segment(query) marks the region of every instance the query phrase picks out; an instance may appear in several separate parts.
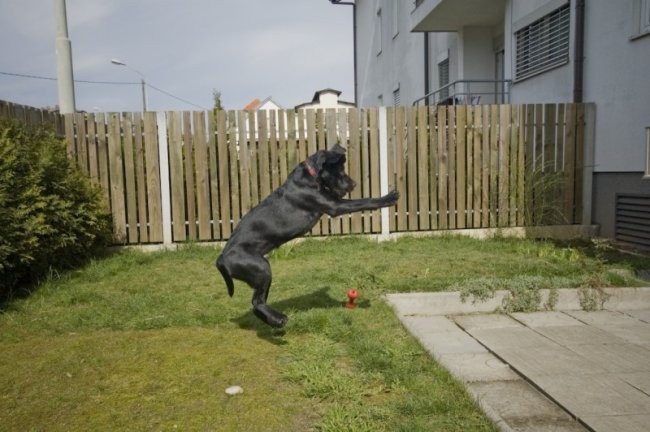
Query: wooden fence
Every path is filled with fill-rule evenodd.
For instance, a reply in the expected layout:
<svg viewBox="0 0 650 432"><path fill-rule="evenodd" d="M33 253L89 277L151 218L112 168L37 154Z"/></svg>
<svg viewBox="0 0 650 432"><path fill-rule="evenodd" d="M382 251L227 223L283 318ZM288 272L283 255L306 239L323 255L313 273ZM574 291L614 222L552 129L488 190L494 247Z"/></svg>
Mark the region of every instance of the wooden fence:
<svg viewBox="0 0 650 432"><path fill-rule="evenodd" d="M401 200L383 216L380 210L330 218L326 216L313 228L311 235L357 234L581 223L581 216L585 106L580 104L551 104L543 105L471 105L334 110L229 111L212 112L80 113L66 115L63 124L70 156L106 192L105 199L113 215L115 244L226 240L242 216L284 181L293 168L310 154L339 142L347 147L347 172L359 183L351 198L376 197L395 187L401 192ZM12 111L0 104L0 114Z"/></svg>

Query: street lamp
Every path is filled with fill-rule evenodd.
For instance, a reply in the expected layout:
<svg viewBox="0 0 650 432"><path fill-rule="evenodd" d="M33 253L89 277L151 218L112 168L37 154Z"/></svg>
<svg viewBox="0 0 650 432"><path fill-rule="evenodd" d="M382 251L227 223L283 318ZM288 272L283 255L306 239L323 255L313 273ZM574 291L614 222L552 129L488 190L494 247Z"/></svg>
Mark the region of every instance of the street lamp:
<svg viewBox="0 0 650 432"><path fill-rule="evenodd" d="M115 65L123 66L138 74L141 79L142 98L143 106L143 111L146 112L147 110L147 102L146 85L145 78L143 74L137 70L131 67L127 64L119 60L115 59L111 59L111 63Z"/></svg>

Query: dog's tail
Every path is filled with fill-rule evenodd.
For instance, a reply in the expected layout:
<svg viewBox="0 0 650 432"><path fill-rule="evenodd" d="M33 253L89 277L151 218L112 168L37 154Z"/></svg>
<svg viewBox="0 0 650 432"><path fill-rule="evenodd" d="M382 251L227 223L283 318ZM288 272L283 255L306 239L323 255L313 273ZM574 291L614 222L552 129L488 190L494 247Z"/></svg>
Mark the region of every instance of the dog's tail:
<svg viewBox="0 0 650 432"><path fill-rule="evenodd" d="M216 261L216 265L221 274L224 279L227 286L229 296L232 297L234 293L234 284L232 278L228 269L224 263L223 256L224 255L220 255Z"/></svg>

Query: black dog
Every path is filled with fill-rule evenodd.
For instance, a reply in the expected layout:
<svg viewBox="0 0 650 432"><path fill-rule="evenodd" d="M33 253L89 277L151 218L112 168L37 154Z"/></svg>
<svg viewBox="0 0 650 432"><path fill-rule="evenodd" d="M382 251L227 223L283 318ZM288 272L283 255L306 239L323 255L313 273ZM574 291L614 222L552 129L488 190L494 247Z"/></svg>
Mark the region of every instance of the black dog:
<svg viewBox="0 0 650 432"><path fill-rule="evenodd" d="M242 218L216 262L217 267L225 280L230 297L234 292L233 278L244 281L254 289L252 301L254 314L268 325L279 328L284 327L288 316L271 308L266 304L272 278L271 269L265 255L286 242L308 232L317 222L324 213L333 216L360 211L371 210L394 205L400 196L395 190L380 198L348 200L342 198L353 189L356 183L344 172L345 156L345 149L337 144L333 148L316 152L292 171L284 184L274 191Z"/></svg>

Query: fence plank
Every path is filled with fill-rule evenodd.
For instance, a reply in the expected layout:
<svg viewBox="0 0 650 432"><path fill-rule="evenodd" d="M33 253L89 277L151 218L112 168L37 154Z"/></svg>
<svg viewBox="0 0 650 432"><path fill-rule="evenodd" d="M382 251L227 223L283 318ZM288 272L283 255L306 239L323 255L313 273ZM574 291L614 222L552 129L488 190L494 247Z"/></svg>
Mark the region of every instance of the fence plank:
<svg viewBox="0 0 650 432"><path fill-rule="evenodd" d="M499 121L498 156L498 218L498 227L508 226L509 207L508 209L509 187L509 167L510 133L509 128L511 119L510 116L510 105L500 105Z"/></svg>
<svg viewBox="0 0 650 432"><path fill-rule="evenodd" d="M429 184L430 190L429 194L430 198L430 229L437 229L439 225L438 218L438 187L439 173L438 169L439 165L438 142L438 129L440 126L438 117L436 107L428 107L429 137L428 143L429 149Z"/></svg>
<svg viewBox="0 0 650 432"><path fill-rule="evenodd" d="M455 159L456 173L455 179L456 183L456 228L464 229L466 226L466 196L467 192L466 183L466 165L467 161L466 142L466 105L458 105L455 107L456 115L456 127L455 131L456 157Z"/></svg>
<svg viewBox="0 0 650 432"><path fill-rule="evenodd" d="M448 130L447 131L448 161L447 165L448 175L447 183L448 183L448 225L451 230L457 228L456 223L456 147L457 143L456 138L456 106L449 106L447 113Z"/></svg>
<svg viewBox="0 0 650 432"><path fill-rule="evenodd" d="M208 141L206 138L206 133L205 112L196 110L193 114L194 148L194 152L196 171L196 196L198 227L198 240L208 240L212 239L210 219L210 191L208 161L209 161L208 150Z"/></svg>
<svg viewBox="0 0 650 432"><path fill-rule="evenodd" d="M430 171L428 163L429 159L428 153L429 149L428 137L429 133L428 122L428 106L417 107L418 129L418 135L417 139L418 151L418 159L416 172L417 174L419 204L418 202L419 212L418 220L419 230L428 230L430 227L430 214L429 175Z"/></svg>
<svg viewBox="0 0 650 432"><path fill-rule="evenodd" d="M242 124L232 110L226 115L219 117L219 127L224 131L223 140L224 147L219 150L219 183L228 184L227 191L229 192L227 196L220 196L224 206L221 210L221 218L222 240L227 238L246 212L250 211L250 191L247 179L242 180L241 174L250 172L249 160L241 155L247 154L248 143L244 141L243 146L238 144L239 137L237 128ZM240 133L245 137L245 130ZM226 193L221 188L220 194ZM243 206L246 199L246 207Z"/></svg>
<svg viewBox="0 0 650 432"><path fill-rule="evenodd" d="M286 111L278 111L278 128L279 134L278 143L278 147L280 179L280 185L288 178L288 170L287 157L288 153L287 140L288 134L286 126Z"/></svg>
<svg viewBox="0 0 650 432"><path fill-rule="evenodd" d="M386 107L386 123L388 170L388 188L390 191L397 190L397 176L396 165L397 153L395 127L395 111L394 107ZM395 205L389 208L389 232L396 232L396 218L397 214ZM350 133L354 133L352 129Z"/></svg>
<svg viewBox="0 0 650 432"><path fill-rule="evenodd" d="M576 105L572 104L567 104L565 108L565 115L563 119L565 126L563 130L564 134L563 138L564 146L563 159L565 199L563 209L564 216L571 224L574 220L575 178L575 135L576 109Z"/></svg>
<svg viewBox="0 0 650 432"><path fill-rule="evenodd" d="M147 208L147 195L145 171L145 153L143 143L143 136L142 113L136 112L133 117L134 137L134 142L135 174L137 193L139 231L139 243L149 243Z"/></svg>
<svg viewBox="0 0 650 432"><path fill-rule="evenodd" d="M406 111L406 107L396 107L395 112L396 149L397 153L396 162L397 186L401 198L397 203L397 231L408 231L407 210L408 197L407 186L407 160L406 156L407 146L407 132L405 120Z"/></svg>
<svg viewBox="0 0 650 432"><path fill-rule="evenodd" d="M185 110L182 114L182 125L183 135L182 143L184 168L185 188L185 199L187 226L187 238L192 241L197 240L197 233L196 196L194 160L194 142L195 130L193 134L191 113Z"/></svg>
<svg viewBox="0 0 650 432"><path fill-rule="evenodd" d="M86 128L85 113L81 112L74 113L74 119L77 129L77 137L76 156L76 160L77 164L86 175L89 171L88 165L87 146L88 148L87 139Z"/></svg>
<svg viewBox="0 0 650 432"><path fill-rule="evenodd" d="M509 132L509 188L507 193L509 198L508 202L509 216L508 215L509 226L516 226L517 216L517 176L518 172L517 167L517 156L519 133L519 126L517 105L510 105Z"/></svg>
<svg viewBox="0 0 650 432"><path fill-rule="evenodd" d="M242 216L249 212L252 207L251 202L250 175L250 160L248 156L249 152L249 144L246 131L246 113L240 110L237 114L238 135L236 136L237 142L236 148L239 148L239 176L240 180L239 184L240 192L240 207Z"/></svg>
<svg viewBox="0 0 650 432"><path fill-rule="evenodd" d="M359 115L359 110L352 108L348 112L350 131L350 137L348 147L348 161L347 163L349 174L355 181L359 180L361 171L360 162L360 150ZM350 228L352 233L362 233L362 221L360 212L356 212L351 215L351 226ZM361 198L361 188L357 186L351 193L351 198L356 199Z"/></svg>
<svg viewBox="0 0 650 432"><path fill-rule="evenodd" d="M369 122L370 166L373 168L370 170L371 180L371 197L378 197L382 194L380 193L379 170L379 145L378 122L378 109L374 108L369 111ZM379 210L371 211L372 215L372 232L381 232L381 215Z"/></svg>
<svg viewBox="0 0 650 432"><path fill-rule="evenodd" d="M280 111L269 111L269 158L271 182L271 190L274 190L278 188L282 182L280 176L278 148L278 115L280 115Z"/></svg>
<svg viewBox="0 0 650 432"><path fill-rule="evenodd" d="M482 221L482 202L481 198L482 186L482 159L483 155L482 150L483 124L482 120L483 116L482 105L475 105L473 111L472 139L473 143L473 174L472 178L473 188L473 203L472 207L473 215L472 228L480 228Z"/></svg>
<svg viewBox="0 0 650 432"><path fill-rule="evenodd" d="M138 218L135 173L132 115L131 113L123 113L122 119L124 162L124 172L126 200L126 208L128 243L134 244L139 242L138 229Z"/></svg>
<svg viewBox="0 0 650 432"><path fill-rule="evenodd" d="M87 118L87 132L88 138L87 142L88 156L88 173L92 183L96 185L99 184L98 164L97 155L96 128L96 121L94 113L88 113Z"/></svg>
<svg viewBox="0 0 650 432"><path fill-rule="evenodd" d="M474 212L473 204L474 186L473 180L474 178L473 172L474 168L474 147L473 140L474 136L473 132L474 110L474 106L470 105L466 105L466 125L465 129L466 151L466 158L465 170L466 168L465 180L466 196L465 207L466 215L465 213L466 227L473 228Z"/></svg>
<svg viewBox="0 0 650 432"><path fill-rule="evenodd" d="M149 220L149 240L155 243L163 241L162 210L161 193L161 182L158 152L158 143L157 120L155 112L145 112L144 117L144 142L146 165L147 195Z"/></svg>
<svg viewBox="0 0 650 432"><path fill-rule="evenodd" d="M584 210L582 206L583 200L583 189L584 163L585 117L585 104L576 104L576 114L575 153L575 194L574 198L575 206L574 218L573 223L581 223L582 219L582 215Z"/></svg>
<svg viewBox="0 0 650 432"><path fill-rule="evenodd" d="M320 128L322 128L322 110L317 113L314 109L305 110L306 123L307 129L306 128L307 140L307 149L306 154L310 155L315 153L318 149L317 140L317 122ZM327 223L327 217L322 217L313 227L311 231L311 235L318 236L322 234L322 225ZM321 129L320 133L325 133Z"/></svg>
<svg viewBox="0 0 650 432"><path fill-rule="evenodd" d="M417 107L406 107L407 121L406 156L407 162L407 195L408 217L408 230L413 231L417 231L418 227L418 186L417 182L418 178L417 171Z"/></svg>
<svg viewBox="0 0 650 432"><path fill-rule="evenodd" d="M183 166L182 118L180 112L167 112L168 145L169 157L170 187L172 215L172 232L174 241L184 241L187 237L186 233L185 200Z"/></svg>
<svg viewBox="0 0 650 432"><path fill-rule="evenodd" d="M524 105L517 105L519 126L518 135L517 160L517 225L522 227L525 223L525 172L526 168L525 151L526 150L525 143L525 117L526 113Z"/></svg>
<svg viewBox="0 0 650 432"><path fill-rule="evenodd" d="M100 183L104 191L105 202L108 207L110 204L110 191L109 178L108 155L108 151L106 127L106 119L104 113L98 113L96 117L97 142L98 164L98 168Z"/></svg>
<svg viewBox="0 0 650 432"><path fill-rule="evenodd" d="M220 196L219 181L218 162L217 139L217 127L218 117L224 115L224 110L219 110L208 114L207 125L208 129L207 133L208 137L208 149L209 159L208 163L209 167L209 176L210 198L212 230L212 239L217 240L222 240L220 218L221 214L220 209ZM240 111L239 114L243 115L244 111ZM242 196L242 203L245 197Z"/></svg>
<svg viewBox="0 0 650 432"><path fill-rule="evenodd" d="M237 165L228 166L230 158L229 152L237 154L237 147L233 142L235 138L235 111L228 111L228 126L226 126L226 111L218 111L217 116L217 156L219 187L217 193L219 197L219 212L212 211L215 229L219 226L220 240L225 240L230 237L232 230L230 223L232 216L233 201L231 199L232 192L231 188L238 184L241 189L241 200L242 212L249 210L248 204L250 195L247 182L248 174L248 159L246 151L246 139L238 141L241 158L241 163L237 171ZM245 133L244 116L244 112L240 111L238 119L240 136ZM243 181L238 181L237 174L238 170ZM228 136L232 140L229 147Z"/></svg>
<svg viewBox="0 0 650 432"><path fill-rule="evenodd" d="M264 110L257 111L258 133L258 163L259 173L260 195L260 200L264 199L270 194L271 184L269 166L269 143L266 111Z"/></svg>
<svg viewBox="0 0 650 432"><path fill-rule="evenodd" d="M126 228L125 224L126 220L124 194L123 162L121 150L120 117L118 113L109 113L108 153L109 161L110 181L111 213L112 213L114 229L113 236L114 243L122 244L127 241Z"/></svg>
<svg viewBox="0 0 650 432"><path fill-rule="evenodd" d="M348 139L349 135L348 130L348 115L347 110L343 109L336 110L336 125L338 129L340 144L347 149L348 147ZM345 214L340 217L341 223L341 234L349 234L351 231L351 214Z"/></svg>
<svg viewBox="0 0 650 432"><path fill-rule="evenodd" d="M438 206L439 210L438 219L438 227L441 229L449 229L448 193L448 136L447 129L448 131L447 113L448 111L446 106L440 106L437 111L438 115Z"/></svg>

